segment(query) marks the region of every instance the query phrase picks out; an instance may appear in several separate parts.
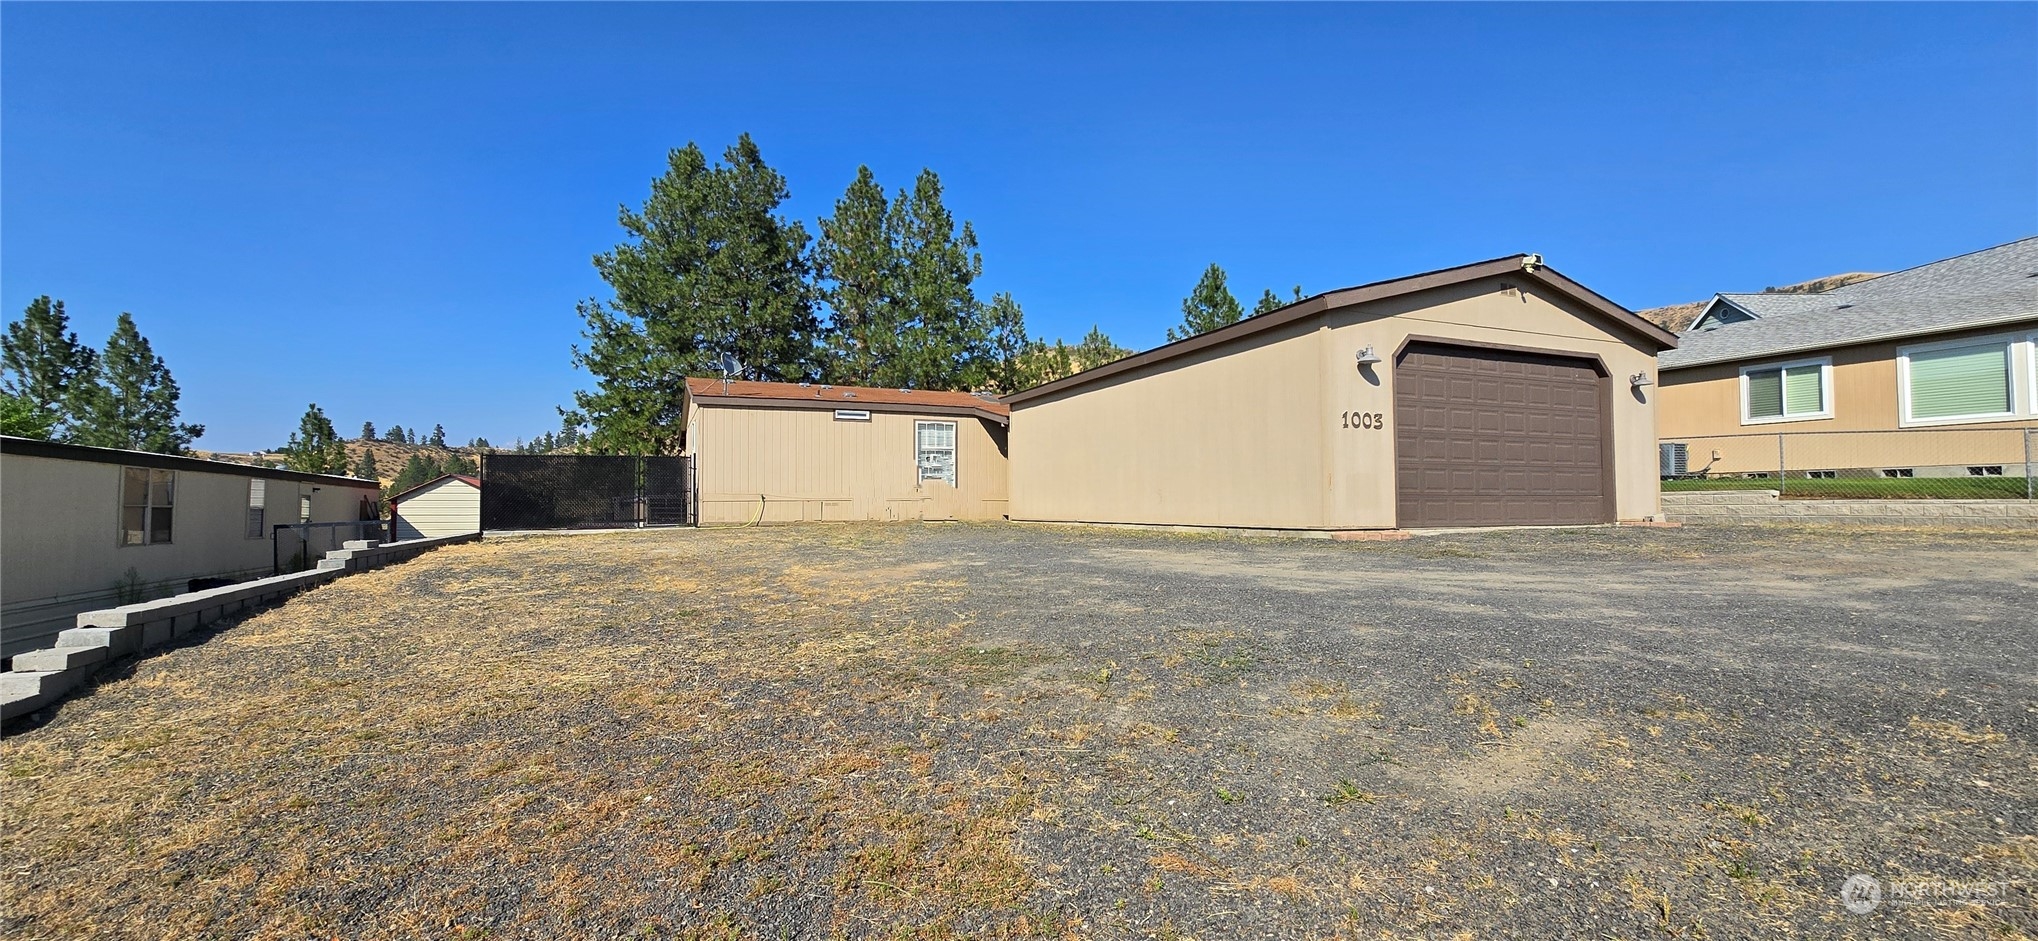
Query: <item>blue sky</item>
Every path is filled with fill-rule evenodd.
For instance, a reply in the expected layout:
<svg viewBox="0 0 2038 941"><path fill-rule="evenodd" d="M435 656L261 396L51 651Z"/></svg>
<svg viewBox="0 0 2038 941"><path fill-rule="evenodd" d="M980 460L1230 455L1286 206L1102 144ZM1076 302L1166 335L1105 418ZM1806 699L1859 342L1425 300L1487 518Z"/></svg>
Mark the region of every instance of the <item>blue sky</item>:
<svg viewBox="0 0 2038 941"><path fill-rule="evenodd" d="M350 435L364 419L505 441L556 427L554 408L589 381L570 367L577 299L606 294L588 259L617 242L616 206L641 201L670 148L695 140L714 153L748 130L794 191L786 211L812 228L864 162L892 189L926 166L942 174L951 208L978 227L986 260L981 292L1013 291L1036 334L1074 339L1095 322L1126 346L1155 346L1205 264L1222 263L1248 306L1264 286L1317 291L1527 250L1632 309L1850 271L1900 268L2038 233L2038 5L1414 5L860 6L243 4L219 5L7 4L0 8L0 300L12 318L37 294L58 296L95 345L130 310L182 383L186 418L209 426L200 447L240 449L278 445L314 400Z"/></svg>

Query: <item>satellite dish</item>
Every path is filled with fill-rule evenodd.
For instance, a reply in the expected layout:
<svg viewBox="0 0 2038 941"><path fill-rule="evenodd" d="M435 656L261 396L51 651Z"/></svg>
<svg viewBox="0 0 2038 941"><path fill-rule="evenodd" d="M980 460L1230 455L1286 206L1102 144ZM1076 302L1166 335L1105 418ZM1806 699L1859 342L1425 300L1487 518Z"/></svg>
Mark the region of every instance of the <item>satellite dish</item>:
<svg viewBox="0 0 2038 941"><path fill-rule="evenodd" d="M741 374L741 364L733 354L724 351L720 355L719 362L720 368L725 377Z"/></svg>

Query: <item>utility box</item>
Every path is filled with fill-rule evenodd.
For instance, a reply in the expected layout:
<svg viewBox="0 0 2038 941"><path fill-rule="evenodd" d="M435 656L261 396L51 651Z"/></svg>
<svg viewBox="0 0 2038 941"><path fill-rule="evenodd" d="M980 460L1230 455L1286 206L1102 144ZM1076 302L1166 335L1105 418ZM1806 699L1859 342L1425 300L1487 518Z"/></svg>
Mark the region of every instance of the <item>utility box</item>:
<svg viewBox="0 0 2038 941"><path fill-rule="evenodd" d="M1659 442L1659 452L1660 476L1664 478L1682 477L1688 475L1688 444L1683 442Z"/></svg>

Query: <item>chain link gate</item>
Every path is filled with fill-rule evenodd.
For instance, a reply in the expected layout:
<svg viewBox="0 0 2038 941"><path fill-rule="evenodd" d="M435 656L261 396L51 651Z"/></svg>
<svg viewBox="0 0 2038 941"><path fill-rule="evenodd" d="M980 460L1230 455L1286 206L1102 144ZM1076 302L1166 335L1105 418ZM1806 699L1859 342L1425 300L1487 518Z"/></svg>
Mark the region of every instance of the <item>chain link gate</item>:
<svg viewBox="0 0 2038 941"><path fill-rule="evenodd" d="M483 531L566 529L596 529L693 524L696 517L691 456L532 455L486 454L481 461L481 527Z"/></svg>

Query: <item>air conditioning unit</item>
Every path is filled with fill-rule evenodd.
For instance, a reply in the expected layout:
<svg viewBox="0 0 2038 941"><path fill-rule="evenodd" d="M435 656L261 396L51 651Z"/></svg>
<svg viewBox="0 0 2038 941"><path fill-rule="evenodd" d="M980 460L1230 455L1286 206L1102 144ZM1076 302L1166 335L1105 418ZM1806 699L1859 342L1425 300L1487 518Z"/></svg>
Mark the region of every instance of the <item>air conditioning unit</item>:
<svg viewBox="0 0 2038 941"><path fill-rule="evenodd" d="M1659 442L1659 475L1664 478L1680 477L1688 475L1688 444L1681 442Z"/></svg>

